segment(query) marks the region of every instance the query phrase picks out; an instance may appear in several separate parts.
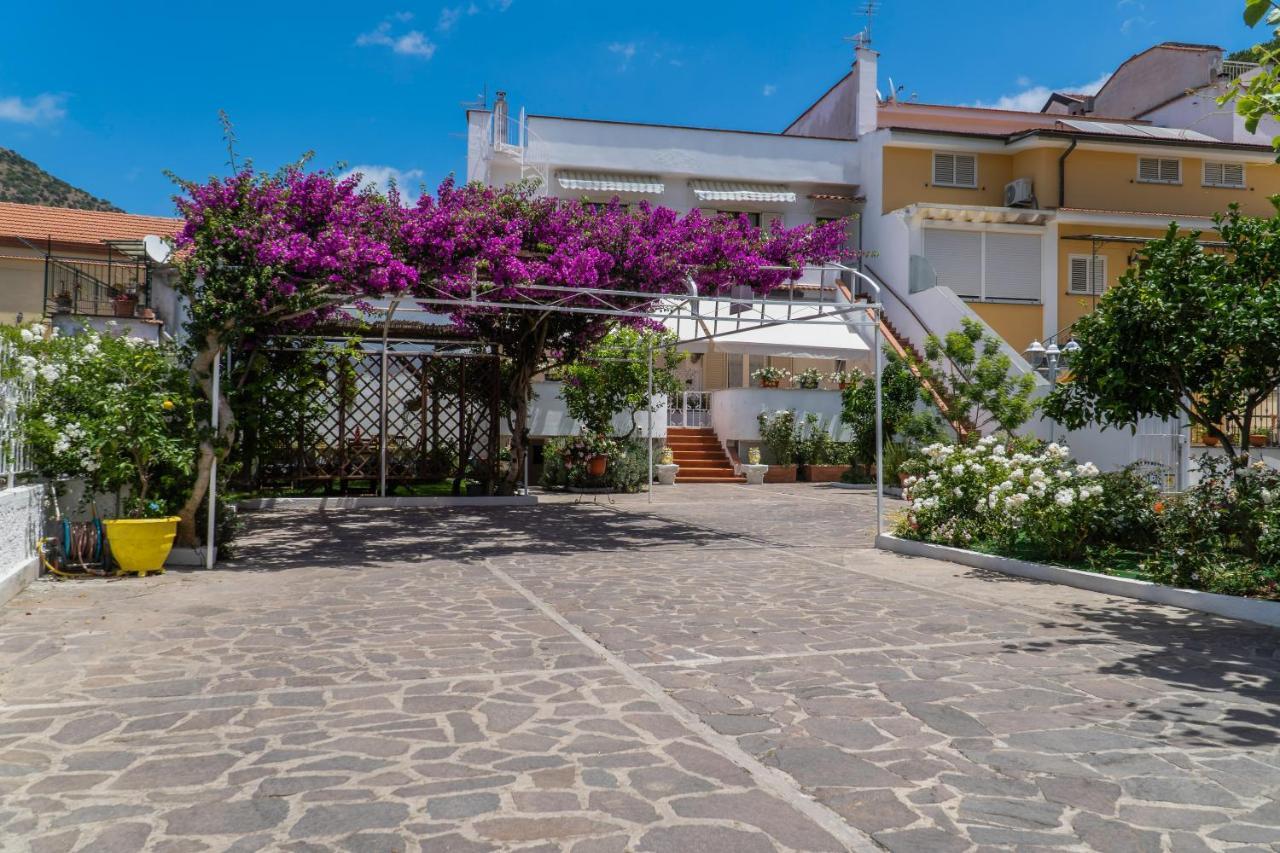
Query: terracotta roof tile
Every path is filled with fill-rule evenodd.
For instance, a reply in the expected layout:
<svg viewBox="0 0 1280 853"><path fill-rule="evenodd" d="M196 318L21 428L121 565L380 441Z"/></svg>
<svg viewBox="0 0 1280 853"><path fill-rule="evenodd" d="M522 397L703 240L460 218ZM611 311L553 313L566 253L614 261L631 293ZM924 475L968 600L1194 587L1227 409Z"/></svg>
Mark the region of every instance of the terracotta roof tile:
<svg viewBox="0 0 1280 853"><path fill-rule="evenodd" d="M181 227L182 219L121 213L78 210L14 203L0 202L0 239L22 237L36 244L51 239L54 243L101 247L103 240L124 239L138 239L151 234L170 236Z"/></svg>

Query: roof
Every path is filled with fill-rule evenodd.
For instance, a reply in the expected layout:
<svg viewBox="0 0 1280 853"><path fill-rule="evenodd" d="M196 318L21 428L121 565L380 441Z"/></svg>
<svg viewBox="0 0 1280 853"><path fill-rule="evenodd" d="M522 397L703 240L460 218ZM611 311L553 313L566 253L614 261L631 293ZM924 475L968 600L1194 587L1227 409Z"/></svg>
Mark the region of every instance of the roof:
<svg viewBox="0 0 1280 853"><path fill-rule="evenodd" d="M1054 126L1062 119L1060 115L1034 111L1005 110L994 108L893 101L879 103L878 121L879 127L907 128L964 132L1010 133ZM1132 124L1143 124L1142 120L1111 118L1112 122L1126 122ZM1089 116L1081 121L1107 121L1105 117Z"/></svg>
<svg viewBox="0 0 1280 853"><path fill-rule="evenodd" d="M110 212L88 211L4 202L0 202L0 240L11 239L20 237L35 243L50 241L56 244L101 248L106 240L140 239L148 235L171 236L177 232L183 223L182 219Z"/></svg>

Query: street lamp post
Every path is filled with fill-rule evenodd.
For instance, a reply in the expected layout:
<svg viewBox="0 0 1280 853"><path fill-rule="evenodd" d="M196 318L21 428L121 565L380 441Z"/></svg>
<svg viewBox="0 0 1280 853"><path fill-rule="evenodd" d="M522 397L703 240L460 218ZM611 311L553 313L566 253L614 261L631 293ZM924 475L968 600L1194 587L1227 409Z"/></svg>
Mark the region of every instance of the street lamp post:
<svg viewBox="0 0 1280 853"><path fill-rule="evenodd" d="M1061 371L1073 356L1080 351L1081 347L1075 340L1070 341L1061 348L1052 340L1047 348L1038 340L1033 340L1024 351L1024 355L1033 368L1047 379L1051 387L1056 386ZM1054 441L1055 422L1051 419L1049 441Z"/></svg>

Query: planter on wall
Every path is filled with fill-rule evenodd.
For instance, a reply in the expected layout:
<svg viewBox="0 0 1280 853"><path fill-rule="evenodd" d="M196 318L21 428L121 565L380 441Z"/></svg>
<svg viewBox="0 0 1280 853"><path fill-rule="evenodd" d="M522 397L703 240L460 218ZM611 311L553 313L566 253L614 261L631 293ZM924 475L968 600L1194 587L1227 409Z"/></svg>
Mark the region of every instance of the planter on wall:
<svg viewBox="0 0 1280 853"><path fill-rule="evenodd" d="M839 482L844 472L848 470L848 465L806 465L801 468L800 473L802 479L807 482Z"/></svg>
<svg viewBox="0 0 1280 853"><path fill-rule="evenodd" d="M798 466L794 464L789 465L769 465L764 477L764 483L795 483L797 480Z"/></svg>

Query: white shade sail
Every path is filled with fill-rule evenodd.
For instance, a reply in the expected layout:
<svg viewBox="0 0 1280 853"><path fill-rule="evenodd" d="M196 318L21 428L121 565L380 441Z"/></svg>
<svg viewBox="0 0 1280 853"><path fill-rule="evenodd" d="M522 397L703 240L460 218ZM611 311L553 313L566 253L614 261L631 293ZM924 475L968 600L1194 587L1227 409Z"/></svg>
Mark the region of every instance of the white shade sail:
<svg viewBox="0 0 1280 853"><path fill-rule="evenodd" d="M563 189L592 192L628 193L656 195L665 192L665 185L660 177L649 175L633 175L616 173L588 172L563 170L556 173L556 180Z"/></svg>
<svg viewBox="0 0 1280 853"><path fill-rule="evenodd" d="M689 187L700 202L716 201L791 203L796 202L796 194L784 185L728 181L690 180Z"/></svg>
<svg viewBox="0 0 1280 853"><path fill-rule="evenodd" d="M700 313L709 313L708 319L696 320L685 318L669 320L664 324L677 335L679 349L689 352L715 352L781 357L827 359L853 359L871 349L855 328L833 320L832 312L848 306L848 321L868 323L864 310L847 304L797 305L784 313L792 322L761 326L760 311L752 309L733 315L727 303L707 299L700 301ZM780 317L783 313L773 306L768 314L772 318ZM805 322L806 318L814 318L816 322ZM712 341L704 339L715 335Z"/></svg>

